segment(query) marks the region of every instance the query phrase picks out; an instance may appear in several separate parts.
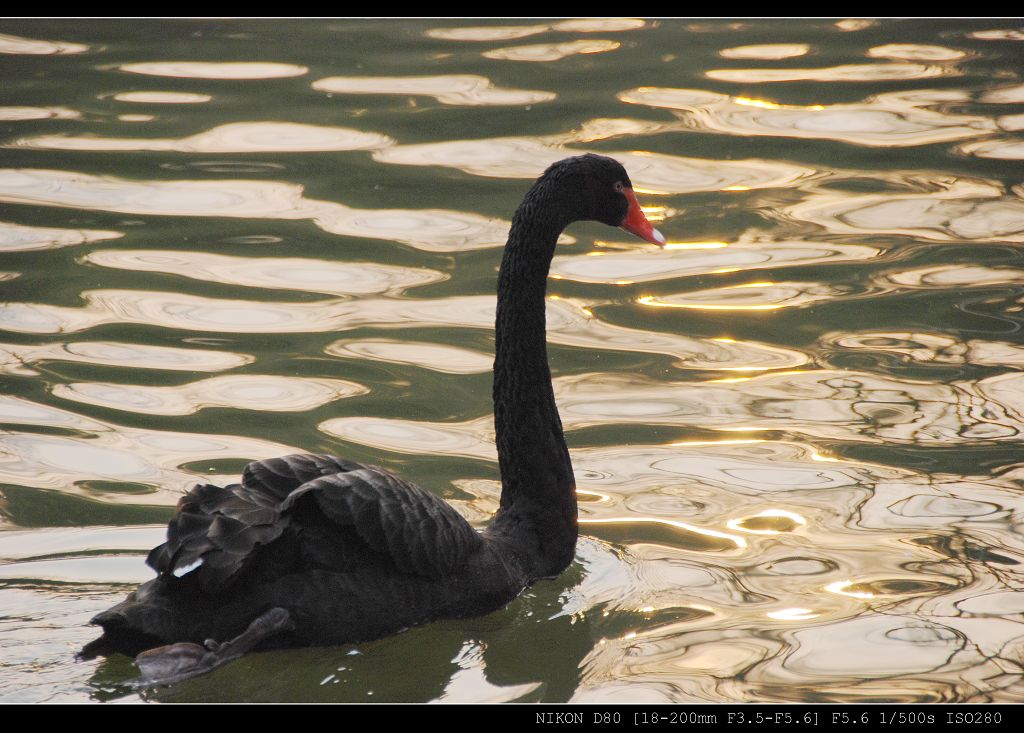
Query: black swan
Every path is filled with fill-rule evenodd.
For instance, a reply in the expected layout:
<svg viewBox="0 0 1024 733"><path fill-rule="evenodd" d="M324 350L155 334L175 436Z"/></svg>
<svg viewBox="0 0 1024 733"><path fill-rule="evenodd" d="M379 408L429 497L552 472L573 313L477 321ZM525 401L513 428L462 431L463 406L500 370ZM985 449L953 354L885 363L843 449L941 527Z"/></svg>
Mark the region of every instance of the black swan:
<svg viewBox="0 0 1024 733"><path fill-rule="evenodd" d="M121 603L91 619L104 633L82 650L85 657L116 652L136 653L144 685L168 684L202 674L255 648L338 644L376 639L431 620L481 615L506 605L536 580L560 574L573 560L577 534L577 506L573 471L553 393L546 352L544 303L546 278L560 232L573 221L594 220L622 228L660 246L665 238L650 225L640 208L625 169L612 158L589 154L554 162L534 184L514 215L498 278L493 394L497 448L502 484L500 508L487 528L478 534L445 500L385 470L325 455L294 455L248 464L239 483L227 486L198 485L179 501L177 514L169 523L166 542L151 551L146 561L158 574Z"/></svg>

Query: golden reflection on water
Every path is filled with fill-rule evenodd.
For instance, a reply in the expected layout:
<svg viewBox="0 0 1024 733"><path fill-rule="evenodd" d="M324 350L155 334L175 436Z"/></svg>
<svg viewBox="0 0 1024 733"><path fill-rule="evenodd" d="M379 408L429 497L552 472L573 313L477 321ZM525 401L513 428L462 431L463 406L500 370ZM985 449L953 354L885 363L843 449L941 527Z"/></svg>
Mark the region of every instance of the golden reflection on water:
<svg viewBox="0 0 1024 733"><path fill-rule="evenodd" d="M1024 130L1024 114L1019 114L1017 115L1004 115L997 118L997 123L1003 131L1017 131Z"/></svg>
<svg viewBox="0 0 1024 733"><path fill-rule="evenodd" d="M37 107L15 106L0 106L0 121L23 121L53 119L75 119L80 118L81 114L75 110L64 107Z"/></svg>
<svg viewBox="0 0 1024 733"><path fill-rule="evenodd" d="M928 79L943 76L955 76L961 74L956 68L910 63L878 63L874 64L853 64L819 68L751 69L710 69L704 74L710 79L745 84L806 81L835 82L854 82Z"/></svg>
<svg viewBox="0 0 1024 733"><path fill-rule="evenodd" d="M862 590L854 590L850 588L855 585L854 581L848 580L843 581L837 581L826 586L825 589L828 592L864 600L868 600L874 598L873 592Z"/></svg>
<svg viewBox="0 0 1024 733"><path fill-rule="evenodd" d="M89 45L62 41L33 39L7 34L0 34L0 54L21 55L57 55L86 53L89 49Z"/></svg>
<svg viewBox="0 0 1024 733"><path fill-rule="evenodd" d="M459 423L416 423L406 420L354 417L329 419L318 426L321 431L340 439L385 450L424 455L441 455L497 461L497 455L493 441L493 421L486 417Z"/></svg>
<svg viewBox="0 0 1024 733"><path fill-rule="evenodd" d="M956 445L994 441L1018 442L1024 431L1024 403L1012 393L1021 385L1021 375L1015 372L945 385L906 380L865 373L815 370L758 375L741 381L675 382L623 375L595 373L558 379L555 386L564 425L573 427L618 423L674 425L736 432L781 429L804 436L854 442Z"/></svg>
<svg viewBox="0 0 1024 733"><path fill-rule="evenodd" d="M160 250L94 250L81 259L85 262L106 267L139 271L168 273L195 279L243 287L281 289L340 295L399 294L410 288L448 279L444 273L424 268L407 268L375 263L343 263L314 259L263 257L237 257L207 253Z"/></svg>
<svg viewBox="0 0 1024 733"><path fill-rule="evenodd" d="M0 252L17 252L50 249L79 244L97 242L124 237L123 232L83 229L63 229L43 227L24 226L9 222L0 222Z"/></svg>
<svg viewBox="0 0 1024 733"><path fill-rule="evenodd" d="M504 41L527 37L549 31L552 26L545 24L536 24L520 26L508 25L496 26L437 28L428 29L424 34L428 37L443 40L479 42Z"/></svg>
<svg viewBox="0 0 1024 733"><path fill-rule="evenodd" d="M724 49L719 52L722 57L736 59L778 60L806 55L810 50L810 45L797 43L785 44L765 44L740 46Z"/></svg>
<svg viewBox="0 0 1024 733"><path fill-rule="evenodd" d="M814 302L833 298L842 294L841 290L824 284L787 282L754 282L728 287L660 297L644 296L637 299L638 303L651 307L733 311L773 311L781 308L803 306Z"/></svg>
<svg viewBox="0 0 1024 733"><path fill-rule="evenodd" d="M53 434L8 432L0 435L0 482L53 490L72 495L82 495L107 502L132 504L139 502L138 489L126 492L115 488L118 483L142 487L145 504L175 505L182 493L200 480L199 474L181 469L184 464L278 456L296 452L294 448L268 441L237 436L161 431L125 427L88 418L72 412L13 397L1 397L0 402L0 423L15 426L44 426L67 434ZM210 473L200 479L214 482L231 480L232 476Z"/></svg>
<svg viewBox="0 0 1024 733"><path fill-rule="evenodd" d="M852 18L838 21L834 24L837 29L844 32L853 32L867 29L877 25L877 21L871 19L861 18Z"/></svg>
<svg viewBox="0 0 1024 733"><path fill-rule="evenodd" d="M987 91L980 96L979 101L991 104L1016 104L1024 102L1024 83L1018 85L1001 87Z"/></svg>
<svg viewBox="0 0 1024 733"><path fill-rule="evenodd" d="M234 408L244 410L304 412L337 399L369 393L365 386L342 380L320 379L255 375L233 375L199 380L177 387L165 387L104 383L72 383L54 386L51 391L59 398L119 410L152 415L188 415L208 407Z"/></svg>
<svg viewBox="0 0 1024 733"><path fill-rule="evenodd" d="M307 67L293 64L270 62L206 62L184 61L161 61L124 64L117 68L124 72L161 77L170 77L194 79L244 80L279 79L305 75L309 71Z"/></svg>
<svg viewBox="0 0 1024 733"><path fill-rule="evenodd" d="M991 29L993 30L974 31L968 34L969 37L981 40L1010 41L1024 41L1024 30L1010 29Z"/></svg>
<svg viewBox="0 0 1024 733"><path fill-rule="evenodd" d="M502 41L518 39L549 32L573 32L580 33L617 32L635 30L645 27L647 23L640 19L618 18L595 18L591 19L571 19L550 23L516 26L512 25L474 26L428 29L425 33L427 37L444 40L478 42Z"/></svg>
<svg viewBox="0 0 1024 733"><path fill-rule="evenodd" d="M0 303L0 325L9 330L24 333L70 333L109 323L135 323L210 332L249 333L309 333L346 330L367 326L382 328L433 325L491 329L496 299L492 296L473 296L424 300L396 299L327 300L316 303L218 299L174 293L123 290L83 291L84 306L76 308L25 303ZM808 359L802 352L759 343L698 339L677 334L643 331L596 320L589 308L568 300L553 300L547 309L548 339L554 343L585 348L660 354L676 357L683 368L761 370L801 365Z"/></svg>
<svg viewBox="0 0 1024 733"><path fill-rule="evenodd" d="M958 149L966 154L984 158L1011 160L1024 160L1024 142L1012 139L994 139L964 144Z"/></svg>
<svg viewBox="0 0 1024 733"><path fill-rule="evenodd" d="M0 565L0 581L15 582L26 584L44 579L48 582L81 585L140 584L150 579L151 574L144 565L140 565L137 557L129 555L122 557L105 556L99 559L89 558L76 558L53 560L22 561L15 564Z"/></svg>
<svg viewBox="0 0 1024 733"><path fill-rule="evenodd" d="M394 339L370 339L356 340L338 340L325 348L325 352L334 356L372 360L398 364L409 364L445 373L462 374L484 373L492 370L494 356L454 346Z"/></svg>
<svg viewBox="0 0 1024 733"><path fill-rule="evenodd" d="M551 28L556 31L589 33L638 30L647 26L647 21L636 18L577 18L564 20L552 24Z"/></svg>
<svg viewBox="0 0 1024 733"><path fill-rule="evenodd" d="M775 267L846 262L870 259L880 254L880 250L871 246L787 241L722 243L718 242L704 242L683 243L670 242L660 254L642 250L618 252L604 252L600 258L571 255L556 257L552 265L552 273L560 278L585 283L612 283L626 276L634 283L647 283L694 275L763 269Z"/></svg>
<svg viewBox="0 0 1024 733"><path fill-rule="evenodd" d="M706 528L698 527L684 522L654 517L632 517L604 517L600 518L584 517L579 518L579 524L597 531L601 525L610 524L614 525L651 523L670 527L699 536L700 539L709 538L713 540L718 539L733 543L738 550L747 549L747 542L743 537Z"/></svg>
<svg viewBox="0 0 1024 733"><path fill-rule="evenodd" d="M804 621L816 618L821 614L815 613L812 609L800 608L787 608L778 611L770 612L766 615L770 618L781 620Z"/></svg>
<svg viewBox="0 0 1024 733"><path fill-rule="evenodd" d="M376 151L373 158L379 162L403 165L453 167L474 175L501 178L534 178L552 163L568 155L578 155L589 151L562 146L592 140L598 135L612 137L624 134L623 129L630 130L630 125L612 125L602 120L597 124L584 125L582 131L534 138L516 137L475 140L459 140L413 145L398 145ZM703 191L740 190L781 187L815 175L816 171L807 167L774 161L760 160L716 161L635 150L631 151L600 151L614 156L628 168L635 192L662 195ZM672 129L663 125L659 129Z"/></svg>
<svg viewBox="0 0 1024 733"><path fill-rule="evenodd" d="M495 49L483 52L483 56L490 59L515 61L536 62L547 62L560 60L574 55L604 53L616 50L621 46L619 42L607 40L580 40L558 43L525 45L520 45Z"/></svg>
<svg viewBox="0 0 1024 733"><path fill-rule="evenodd" d="M768 535L776 535L793 530L807 524L807 520L797 513L782 509L768 509L747 517L730 519L727 523L728 527L733 530L755 534Z"/></svg>
<svg viewBox="0 0 1024 733"><path fill-rule="evenodd" d="M507 234L507 224L499 220L471 213L433 209L415 210L389 209L355 209L336 203L304 198L302 186L286 183L240 180L135 181L54 170L22 169L0 169L0 201L25 204L89 209L141 215L174 216L204 216L283 220L312 219L315 224L329 233L399 241L430 251L448 251L502 246Z"/></svg>
<svg viewBox="0 0 1024 733"><path fill-rule="evenodd" d="M823 191L809 192L802 202L780 209L779 217L814 223L832 233L862 235L896 234L939 241L1024 242L1024 199L1007 195L1001 186L985 180L961 178L951 178L943 181L936 181L937 188L926 193L857 194Z"/></svg>
<svg viewBox="0 0 1024 733"><path fill-rule="evenodd" d="M112 97L118 101L145 104L198 104L211 101L213 97L208 94L181 92L153 91L135 91L118 93Z"/></svg>
<svg viewBox="0 0 1024 733"><path fill-rule="evenodd" d="M68 341L56 343L32 345L0 344L0 372L15 373L26 375L39 373L27 366L33 363L68 362L142 369L200 372L216 372L230 369L253 362L256 358L250 355L206 349L190 349L127 343Z"/></svg>
<svg viewBox="0 0 1024 733"><path fill-rule="evenodd" d="M879 46L875 46L868 50L867 55L871 57L913 61L952 61L960 59L967 55L964 51L941 46L922 44L887 44Z"/></svg>
<svg viewBox="0 0 1024 733"><path fill-rule="evenodd" d="M702 90L648 87L641 87L619 93L619 98L625 102L675 110L685 129L707 130L736 135L758 135L840 140L857 144L890 147L911 146L966 139L997 130L996 122L989 117L951 113L933 108L944 103L970 101L966 93L951 90L905 91L880 94L855 104L811 105L785 105L768 100L726 95Z"/></svg>
<svg viewBox="0 0 1024 733"><path fill-rule="evenodd" d="M43 149L120 152L133 151L152 151L190 153L233 153L373 150L393 144L392 139L384 135L337 127L326 127L278 122L240 122L217 127L202 133L179 139L141 138L117 138L58 136L41 136L21 139L13 143L20 147Z"/></svg>
<svg viewBox="0 0 1024 733"><path fill-rule="evenodd" d="M547 102L556 99L554 92L514 89L494 85L487 77L476 75L439 75L435 76L407 76L395 77L373 76L338 76L321 79L313 83L313 89L331 94L422 95L431 97L443 104L458 106L490 106L527 105Z"/></svg>
<svg viewBox="0 0 1024 733"><path fill-rule="evenodd" d="M1001 366L1015 366L1024 365L1024 346L1006 341L974 339L964 341L952 336L920 332L862 331L864 332L829 334L824 340L845 349L894 354L908 361L923 363L965 365L971 364Z"/></svg>

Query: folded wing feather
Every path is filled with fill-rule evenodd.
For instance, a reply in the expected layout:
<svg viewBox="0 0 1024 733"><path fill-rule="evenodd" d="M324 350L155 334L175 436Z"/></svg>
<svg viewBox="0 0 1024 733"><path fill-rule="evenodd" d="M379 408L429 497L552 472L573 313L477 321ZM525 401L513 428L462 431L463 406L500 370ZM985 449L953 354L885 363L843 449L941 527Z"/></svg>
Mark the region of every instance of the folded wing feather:
<svg viewBox="0 0 1024 733"><path fill-rule="evenodd" d="M388 556L400 571L432 578L441 577L458 569L481 542L480 535L448 504L429 492L382 469L322 455L296 455L248 464L243 473L242 483L222 488L210 485L197 485L179 503L179 512L169 523L167 541L150 552L146 562L163 576L193 577L205 593L218 593L232 586L263 548L286 537L299 542L363 543L366 549ZM334 537L324 537L325 522L334 526ZM314 547L295 556L318 557Z"/></svg>

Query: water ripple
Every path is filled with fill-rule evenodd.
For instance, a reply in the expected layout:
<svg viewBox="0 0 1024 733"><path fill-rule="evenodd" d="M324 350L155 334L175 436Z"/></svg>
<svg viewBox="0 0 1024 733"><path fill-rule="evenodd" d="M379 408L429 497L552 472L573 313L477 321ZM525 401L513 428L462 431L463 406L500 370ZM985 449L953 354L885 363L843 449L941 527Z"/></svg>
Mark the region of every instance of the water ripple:
<svg viewBox="0 0 1024 733"><path fill-rule="evenodd" d="M898 284L903 287L922 288L955 288L988 287L999 285L1024 284L1024 270L1010 267L991 267L975 264L960 263L953 265L939 265L886 272L882 277L885 281Z"/></svg>
<svg viewBox="0 0 1024 733"><path fill-rule="evenodd" d="M843 32L854 32L863 30L874 27L878 25L878 21L872 19L862 18L849 18L835 22L834 25L837 29Z"/></svg>
<svg viewBox="0 0 1024 733"><path fill-rule="evenodd" d="M810 46L806 44L795 43L783 44L766 44L739 46L720 50L719 55L726 58L741 59L778 60L806 55L810 50Z"/></svg>
<svg viewBox="0 0 1024 733"><path fill-rule="evenodd" d="M80 229L64 229L28 226L0 221L0 253L42 250L115 239L123 237L124 233L115 231Z"/></svg>
<svg viewBox="0 0 1024 733"><path fill-rule="evenodd" d="M237 479L237 470L228 475L186 471L181 466L232 460L240 463L299 452L294 447L259 439L236 436L164 431L124 427L96 420L68 411L13 397L0 397L0 424L36 426L65 429L70 435L0 432L0 482L11 485L50 489L110 502L140 504L137 491L102 490L97 484L111 482L111 487L122 484L146 487L145 504L175 505L182 493L198 481L227 482Z"/></svg>
<svg viewBox="0 0 1024 733"><path fill-rule="evenodd" d="M493 366L493 356L468 349L441 344L392 339L355 339L351 340L338 340L326 347L325 352L333 356L360 359L396 364L407 364L451 374L472 374L490 372Z"/></svg>
<svg viewBox="0 0 1024 733"><path fill-rule="evenodd" d="M424 35L428 37L443 40L479 42L487 42L511 40L547 32L552 28L547 23L521 26L495 26L434 28L426 30Z"/></svg>
<svg viewBox="0 0 1024 733"><path fill-rule="evenodd" d="M880 94L855 104L797 106L741 96L730 96L702 90L649 87L641 87L619 93L618 98L625 102L675 110L686 128L738 135L757 135L839 140L862 145L883 146L912 146L959 140L995 132L999 128L991 118L974 115L955 114L929 108L936 105L970 100L967 93L949 90L916 90Z"/></svg>
<svg viewBox="0 0 1024 733"><path fill-rule="evenodd" d="M318 429L327 434L340 439L378 449L410 454L451 456L478 459L497 462L497 454L494 446L493 421L490 417L455 423L419 423L407 420L366 417L347 417L330 419L319 424Z"/></svg>
<svg viewBox="0 0 1024 733"><path fill-rule="evenodd" d="M939 241L1024 242L1024 200L1006 195L998 184L981 180L953 177L939 183L940 188L926 193L855 194L824 191L809 194L799 203L781 208L777 216L816 224L833 233L862 235L897 234Z"/></svg>
<svg viewBox="0 0 1024 733"><path fill-rule="evenodd" d="M850 293L847 289L824 283L794 282L756 282L664 296L643 296L637 302L652 307L731 311L769 311L792 307L799 307L824 300L830 300Z"/></svg>
<svg viewBox="0 0 1024 733"><path fill-rule="evenodd" d="M741 69L713 69L705 72L705 76L714 80L745 84L808 81L835 82L874 82L904 80L915 80L960 75L959 71L953 67L907 63L877 63L873 64L851 64L823 68Z"/></svg>
<svg viewBox="0 0 1024 733"><path fill-rule="evenodd" d="M140 584L152 579L152 572L137 556L115 557L99 557L71 558L52 560L23 561L17 563L0 565L0 581L7 583L45 582L50 583L85 585Z"/></svg>
<svg viewBox="0 0 1024 733"><path fill-rule="evenodd" d="M124 64L118 67L121 71L152 76L198 79L239 80L252 80L285 78L305 75L308 71L308 67L285 63L263 62L200 62L178 61L159 61Z"/></svg>
<svg viewBox="0 0 1024 733"><path fill-rule="evenodd" d="M425 300L362 299L356 302L335 300L312 303L274 303L251 300L222 300L182 294L123 290L101 290L82 293L87 305L79 308L23 303L0 303L0 328L23 333L54 333L75 332L106 323L134 323L209 332L246 333L307 333L345 330L366 326L382 328L416 326L444 326L492 329L496 299L492 296L471 296ZM798 366L807 362L807 356L799 351L752 342L740 342L723 338L701 339L670 333L660 333L604 323L594 317L588 306L563 299L552 299L547 308L548 338L554 343L591 349L663 354L678 358L680 368L754 371Z"/></svg>
<svg viewBox="0 0 1024 733"><path fill-rule="evenodd" d="M596 18L592 19L573 19L551 23L515 26L486 26L439 28L428 29L424 34L428 37L443 40L478 42L487 42L512 40L554 31L585 33L598 32L613 32L634 30L645 27L647 23L642 19L619 18Z"/></svg>
<svg viewBox="0 0 1024 733"><path fill-rule="evenodd" d="M556 31L588 33L636 30L647 26L647 22L637 18L577 18L564 20L552 24L551 28Z"/></svg>
<svg viewBox="0 0 1024 733"><path fill-rule="evenodd" d="M151 415L188 415L210 407L277 412L282 411L295 412L306 411L338 399L365 394L370 391L361 385L343 380L289 377L269 375L231 375L195 381L176 387L163 387L91 382L54 385L51 389L54 396L87 404Z"/></svg>
<svg viewBox="0 0 1024 733"><path fill-rule="evenodd" d="M1024 130L1024 114L1018 114L1016 115L1004 115L997 118L997 123L1002 130L1007 131L1019 131Z"/></svg>
<svg viewBox="0 0 1024 733"><path fill-rule="evenodd" d="M822 343L828 346L837 346L845 350L858 350L863 352L893 354L913 363L924 364L969 365L984 365L1023 368L1024 364L1024 346L1011 342L980 339L961 339L950 335L905 331L867 331L831 333L822 338Z"/></svg>
<svg viewBox="0 0 1024 733"><path fill-rule="evenodd" d="M70 341L57 343L33 345L0 344L0 373L31 375L38 373L34 370L26 368L28 364L56 361L138 369L152 369L197 372L212 372L232 369L255 361L255 356L207 349L194 349L127 343Z"/></svg>
<svg viewBox="0 0 1024 733"><path fill-rule="evenodd" d="M896 43L872 47L867 53L868 57L915 61L952 61L960 59L967 55L966 52L941 46L922 44Z"/></svg>
<svg viewBox="0 0 1024 733"><path fill-rule="evenodd" d="M0 202L78 208L142 215L177 216L209 216L284 220L311 219L325 231L341 235L395 240L429 251L448 251L502 246L507 236L507 222L474 214L447 210L353 209L340 204L304 198L302 186L284 183L242 180L137 181L56 170L24 169L0 169Z"/></svg>
<svg viewBox="0 0 1024 733"><path fill-rule="evenodd" d="M837 370L783 372L706 382L664 382L612 374L596 374L558 378L555 388L564 425L574 428L608 424L663 424L746 433L781 429L793 434L832 440L896 444L949 445L1019 440L1024 431L1024 403L1013 391L1020 388L1023 373L1014 372L978 380L941 384L923 383L871 374Z"/></svg>
<svg viewBox="0 0 1024 733"><path fill-rule="evenodd" d="M627 169L636 189L647 193L664 194L690 193L699 191L742 190L788 186L818 173L813 169L783 162L750 159L734 161L701 159L641 151L635 152L600 152L616 157ZM563 135L534 138L498 138L478 140L460 140L414 145L399 145L377 151L372 155L377 162L405 165L453 167L474 175L502 178L535 178L552 163L569 155L578 155L589 151L563 148L563 144L575 142L576 135Z"/></svg>
<svg viewBox="0 0 1024 733"><path fill-rule="evenodd" d="M154 91L133 91L116 93L113 98L118 101L131 103L150 104L197 104L211 101L213 97L208 94L184 92Z"/></svg>
<svg viewBox="0 0 1024 733"><path fill-rule="evenodd" d="M878 256L882 250L864 245L820 243L791 241L720 243L718 242L670 243L664 251L654 253L642 250L619 252L599 251L581 255L558 256L554 259L551 271L554 278L587 283L645 283L697 275L768 268L865 260Z"/></svg>
<svg viewBox="0 0 1024 733"><path fill-rule="evenodd" d="M435 76L398 76L394 77L380 76L338 76L321 79L313 83L313 89L332 94L382 94L432 97L442 104L457 106L515 106L530 105L550 101L557 97L553 92L515 89L494 86L488 78L476 75L439 75Z"/></svg>
<svg viewBox="0 0 1024 733"><path fill-rule="evenodd" d="M238 257L199 252L159 250L122 250L96 250L83 257L82 261L106 267L138 271L167 273L211 282L248 287L293 290L338 295L399 294L410 288L446 280L448 275L434 270L373 263L337 262L307 258Z"/></svg>
<svg viewBox="0 0 1024 733"><path fill-rule="evenodd" d="M148 138L113 138L90 136L53 135L22 138L14 142L13 146L37 149L90 151L151 151L210 154L219 153L298 152L373 150L392 145L394 140L385 135L339 127L331 127L279 122L240 122L222 125L201 133L178 139Z"/></svg>
<svg viewBox="0 0 1024 733"><path fill-rule="evenodd" d="M979 98L980 102L995 104L1017 104L1024 103L1024 84L1018 84L1018 85L1002 87L985 91Z"/></svg>
<svg viewBox="0 0 1024 733"><path fill-rule="evenodd" d="M991 29L993 30L976 31L969 33L968 37L980 40L991 40L1000 41L1004 40L1013 41L1024 41L1024 30L1014 29Z"/></svg>
<svg viewBox="0 0 1024 733"><path fill-rule="evenodd" d="M483 56L489 59L533 62L547 62L560 60L571 56L604 53L617 50L621 44L615 41L605 40L579 40L566 42L515 46L496 49L483 52Z"/></svg>
<svg viewBox="0 0 1024 733"><path fill-rule="evenodd" d="M908 617L873 616L801 630L795 633L796 649L783 663L785 671L812 679L825 680L870 680L898 674L920 674L944 666L963 643L962 637L948 627ZM860 651L857 655L835 655L832 649L855 643Z"/></svg>
<svg viewBox="0 0 1024 733"><path fill-rule="evenodd" d="M0 106L0 121L22 121L52 119L77 119L82 116L78 111L64 107L56 107Z"/></svg>
<svg viewBox="0 0 1024 733"><path fill-rule="evenodd" d="M993 139L989 140L965 144L958 148L961 153L984 158L1007 160L1024 160L1024 141L1017 139Z"/></svg>
<svg viewBox="0 0 1024 733"><path fill-rule="evenodd" d="M0 54L23 55L59 55L84 53L90 49L89 45L60 41L31 39L8 34L0 34Z"/></svg>
<svg viewBox="0 0 1024 733"><path fill-rule="evenodd" d="M6 530L0 533L0 560L4 561L33 559L59 555L75 555L100 550L118 549L145 552L163 540L166 532L164 524L147 527L114 526L43 528L35 528L31 530Z"/></svg>

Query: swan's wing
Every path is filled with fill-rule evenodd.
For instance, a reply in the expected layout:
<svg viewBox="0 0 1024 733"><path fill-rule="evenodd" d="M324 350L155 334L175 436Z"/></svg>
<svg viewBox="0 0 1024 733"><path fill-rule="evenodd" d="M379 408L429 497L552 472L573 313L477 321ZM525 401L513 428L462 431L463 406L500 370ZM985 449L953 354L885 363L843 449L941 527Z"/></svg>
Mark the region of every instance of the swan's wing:
<svg viewBox="0 0 1024 733"><path fill-rule="evenodd" d="M327 474L352 470L362 465L328 456L310 455L293 455L248 464L243 472L242 483L227 486L197 485L178 502L178 512L168 525L167 541L150 551L146 562L163 577L188 575L198 581L204 591L212 593L227 587L250 562L258 549L277 540L288 528L289 522L280 517L280 504L290 492L309 481ZM288 558L278 557L276 563L286 562Z"/></svg>
<svg viewBox="0 0 1024 733"><path fill-rule="evenodd" d="M482 543L480 536L448 503L431 493L379 467L360 466L355 469L324 476L310 481L291 493L281 505L281 512L287 515L292 509L314 501L322 514L341 528L352 528L373 551L387 554L401 571L432 578L444 576L457 570Z"/></svg>
<svg viewBox="0 0 1024 733"><path fill-rule="evenodd" d="M321 455L295 455L248 464L243 473L242 483L222 488L210 485L197 485L178 503L179 513L169 522L167 541L150 552L146 562L165 578L172 576L194 578L205 592L216 593L230 586L258 555L261 575L274 576L274 568L290 566L298 553L315 557L317 564L344 570L367 549L389 555L399 569L433 578L456 569L481 541L476 532L447 503L430 493L379 468ZM294 540L306 530L312 544L304 553ZM274 552L259 553L260 548L275 542ZM310 508L310 502L315 502L315 513L297 510Z"/></svg>

